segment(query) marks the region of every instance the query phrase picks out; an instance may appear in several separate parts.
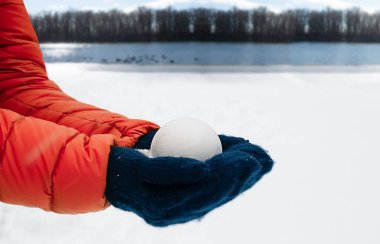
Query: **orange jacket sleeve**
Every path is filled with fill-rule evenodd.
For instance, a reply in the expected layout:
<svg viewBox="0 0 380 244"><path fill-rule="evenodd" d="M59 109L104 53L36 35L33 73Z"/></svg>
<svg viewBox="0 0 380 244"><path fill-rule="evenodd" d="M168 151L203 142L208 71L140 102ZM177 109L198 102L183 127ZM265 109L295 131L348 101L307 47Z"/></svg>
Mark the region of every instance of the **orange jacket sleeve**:
<svg viewBox="0 0 380 244"><path fill-rule="evenodd" d="M94 135L90 137L73 129L50 122L30 117L25 117L9 110L0 109L0 201L7 203L41 208L47 211L72 214L90 212L102 210L108 206L104 195L106 183L107 164L110 148L114 143L114 137L110 135Z"/></svg>
<svg viewBox="0 0 380 244"><path fill-rule="evenodd" d="M0 108L9 109L26 116L30 116L46 120L62 125L73 128L88 135L103 134L111 134L115 136L117 144L121 146L133 146L139 137L159 127L155 124L149 121L133 119L86 104L77 101L66 94L52 81L48 79L37 37L34 30L22 0L4 0L0 2Z"/></svg>

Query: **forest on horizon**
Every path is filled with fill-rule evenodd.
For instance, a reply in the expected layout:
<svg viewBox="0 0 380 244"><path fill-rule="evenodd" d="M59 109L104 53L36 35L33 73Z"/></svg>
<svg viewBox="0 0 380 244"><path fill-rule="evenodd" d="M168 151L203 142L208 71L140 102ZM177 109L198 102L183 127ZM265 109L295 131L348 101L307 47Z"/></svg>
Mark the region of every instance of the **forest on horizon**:
<svg viewBox="0 0 380 244"><path fill-rule="evenodd" d="M199 8L184 10L177 10L170 7L158 10L142 7L128 13L117 10L104 12L82 11L46 12L30 17L41 42L137 42L204 41L227 42L260 42L264 43L297 42L380 42L380 13L369 13L357 8L345 10L336 10L328 8L320 11L304 9L287 10L279 13L274 12L264 7L248 10L235 8L228 10L222 10Z"/></svg>

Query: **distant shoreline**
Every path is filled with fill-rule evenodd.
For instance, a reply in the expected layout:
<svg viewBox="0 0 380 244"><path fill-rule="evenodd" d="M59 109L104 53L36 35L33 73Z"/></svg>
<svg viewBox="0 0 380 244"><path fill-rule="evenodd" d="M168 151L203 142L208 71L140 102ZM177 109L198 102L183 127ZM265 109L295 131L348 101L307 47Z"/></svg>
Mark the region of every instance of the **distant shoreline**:
<svg viewBox="0 0 380 244"><path fill-rule="evenodd" d="M380 18L378 13L370 13L354 7L347 9L337 10L329 8L319 10L305 9L291 9L275 12L265 7L258 7L250 9L240 9L235 7L228 10L201 7L179 10L169 7L165 9L158 9L141 7L129 13L117 9L103 12L69 10L64 12L44 12L30 17L41 42L125 42L168 41L221 41L238 42L245 41L255 43L286 43L302 41L313 41L365 43L380 43L380 36L378 25Z"/></svg>
<svg viewBox="0 0 380 244"><path fill-rule="evenodd" d="M48 66L52 65L60 65L75 66L80 65L90 71L107 71L133 73L183 73L380 73L380 65L303 65L296 66L294 65L137 65L115 64L73 63L47 63Z"/></svg>

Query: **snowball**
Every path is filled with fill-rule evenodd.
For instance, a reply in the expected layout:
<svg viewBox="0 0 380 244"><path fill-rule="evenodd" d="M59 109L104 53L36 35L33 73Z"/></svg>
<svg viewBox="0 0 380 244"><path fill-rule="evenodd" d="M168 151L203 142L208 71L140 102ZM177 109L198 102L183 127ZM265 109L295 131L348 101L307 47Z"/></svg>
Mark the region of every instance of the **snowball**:
<svg viewBox="0 0 380 244"><path fill-rule="evenodd" d="M207 124L199 120L191 118L181 118L170 121L159 129L152 141L150 152L150 157L163 157L167 156L176 157L186 157L204 161L218 154L222 153L222 144L216 132Z"/></svg>

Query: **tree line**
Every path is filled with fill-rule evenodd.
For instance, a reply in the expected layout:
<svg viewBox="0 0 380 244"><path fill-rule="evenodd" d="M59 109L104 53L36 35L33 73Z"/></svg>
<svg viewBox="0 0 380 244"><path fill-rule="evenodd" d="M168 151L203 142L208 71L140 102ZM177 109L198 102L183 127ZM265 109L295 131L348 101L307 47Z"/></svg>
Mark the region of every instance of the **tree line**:
<svg viewBox="0 0 380 244"><path fill-rule="evenodd" d="M368 13L358 8L354 8L347 10L336 10L328 8L320 11L304 9L289 10L277 13L263 7L250 10L244 10L236 8L228 10L221 10L200 8L185 10L177 10L170 7L158 10L141 7L132 12L127 13L117 10L104 12L82 11L47 12L30 17L41 42L138 42L161 41L214 41L269 42L297 42L302 41L335 42L380 42L380 13Z"/></svg>

